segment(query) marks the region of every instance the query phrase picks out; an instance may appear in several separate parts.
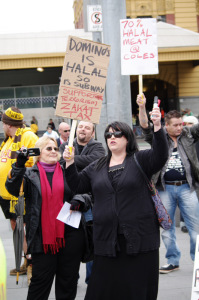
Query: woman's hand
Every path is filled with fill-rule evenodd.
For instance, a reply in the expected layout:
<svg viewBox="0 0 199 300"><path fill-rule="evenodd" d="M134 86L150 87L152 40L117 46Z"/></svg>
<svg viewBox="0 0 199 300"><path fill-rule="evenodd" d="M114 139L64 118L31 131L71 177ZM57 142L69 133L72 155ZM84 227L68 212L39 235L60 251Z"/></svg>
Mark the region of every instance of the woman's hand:
<svg viewBox="0 0 199 300"><path fill-rule="evenodd" d="M65 149L63 153L63 158L66 162L66 168L72 164L74 163L74 147L65 146Z"/></svg>
<svg viewBox="0 0 199 300"><path fill-rule="evenodd" d="M25 147L21 147L19 151L17 151L17 159L16 163L17 167L22 168L26 167L25 166L25 164L29 158L27 154L27 148Z"/></svg>
<svg viewBox="0 0 199 300"><path fill-rule="evenodd" d="M157 108L153 108L153 110L149 113L150 115L151 121L153 122L154 128L154 132L158 131L161 127L161 115L159 107Z"/></svg>

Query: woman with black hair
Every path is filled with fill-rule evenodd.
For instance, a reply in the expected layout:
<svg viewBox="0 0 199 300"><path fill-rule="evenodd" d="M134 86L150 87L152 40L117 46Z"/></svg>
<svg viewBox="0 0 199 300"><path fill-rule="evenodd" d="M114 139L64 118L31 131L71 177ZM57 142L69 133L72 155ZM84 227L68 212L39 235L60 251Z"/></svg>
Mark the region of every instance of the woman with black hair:
<svg viewBox="0 0 199 300"><path fill-rule="evenodd" d="M66 162L66 168L65 175L70 188L77 193L83 193L92 191L94 197L93 216L94 261L93 268L86 294L85 300L108 300L112 299L117 300L157 300L159 268L159 254L160 238L159 225L154 207L149 190L141 173L134 160L134 154L145 172L149 178L160 169L165 164L168 154L167 144L164 132L161 128L161 115L158 108L153 110L152 119L154 126L154 139L153 148L145 151L138 151L136 139L131 128L126 124L122 122L114 122L108 125L105 131L105 138L108 149L108 155L91 164L80 173L77 173L74 161L74 149L71 155L67 146L63 155Z"/></svg>

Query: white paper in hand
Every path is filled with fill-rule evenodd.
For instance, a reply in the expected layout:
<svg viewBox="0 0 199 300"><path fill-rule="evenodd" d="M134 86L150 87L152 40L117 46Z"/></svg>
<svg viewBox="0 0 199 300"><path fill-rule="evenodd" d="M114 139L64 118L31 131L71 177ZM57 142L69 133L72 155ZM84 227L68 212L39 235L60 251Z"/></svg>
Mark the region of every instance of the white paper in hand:
<svg viewBox="0 0 199 300"><path fill-rule="evenodd" d="M57 219L65 223L66 224L75 228L79 228L79 226L81 218L81 213L77 211L72 211L74 212L70 213L70 204L67 202L65 202L57 217Z"/></svg>

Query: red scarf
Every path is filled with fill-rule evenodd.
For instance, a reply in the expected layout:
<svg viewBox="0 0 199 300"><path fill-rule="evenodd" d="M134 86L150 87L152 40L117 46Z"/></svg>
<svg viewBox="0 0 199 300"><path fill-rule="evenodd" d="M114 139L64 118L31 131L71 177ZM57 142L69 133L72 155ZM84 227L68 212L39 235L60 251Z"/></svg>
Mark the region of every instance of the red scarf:
<svg viewBox="0 0 199 300"><path fill-rule="evenodd" d="M55 170L52 181L52 190L51 188L44 169L38 161L37 165L39 170L40 176L41 190L42 198L41 219L42 233L44 253L47 253L49 249L53 253L51 254L56 254L62 246L65 246L64 233L64 227L65 227L64 223L56 219L63 205L64 191L64 184L63 173L60 165L57 161L57 164Z"/></svg>

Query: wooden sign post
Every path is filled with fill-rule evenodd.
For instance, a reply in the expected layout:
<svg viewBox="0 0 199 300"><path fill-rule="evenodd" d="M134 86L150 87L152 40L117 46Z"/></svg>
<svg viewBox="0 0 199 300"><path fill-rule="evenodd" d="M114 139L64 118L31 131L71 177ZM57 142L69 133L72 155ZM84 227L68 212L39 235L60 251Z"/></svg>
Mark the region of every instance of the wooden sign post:
<svg viewBox="0 0 199 300"><path fill-rule="evenodd" d="M55 114L58 116L64 117L76 120L76 122L73 121L69 139L69 144L72 145L76 126L78 120L86 121L94 123L99 123L104 92L110 55L110 46L88 40L77 38L79 37L69 36L67 46L66 54L63 67L62 72L57 103Z"/></svg>

